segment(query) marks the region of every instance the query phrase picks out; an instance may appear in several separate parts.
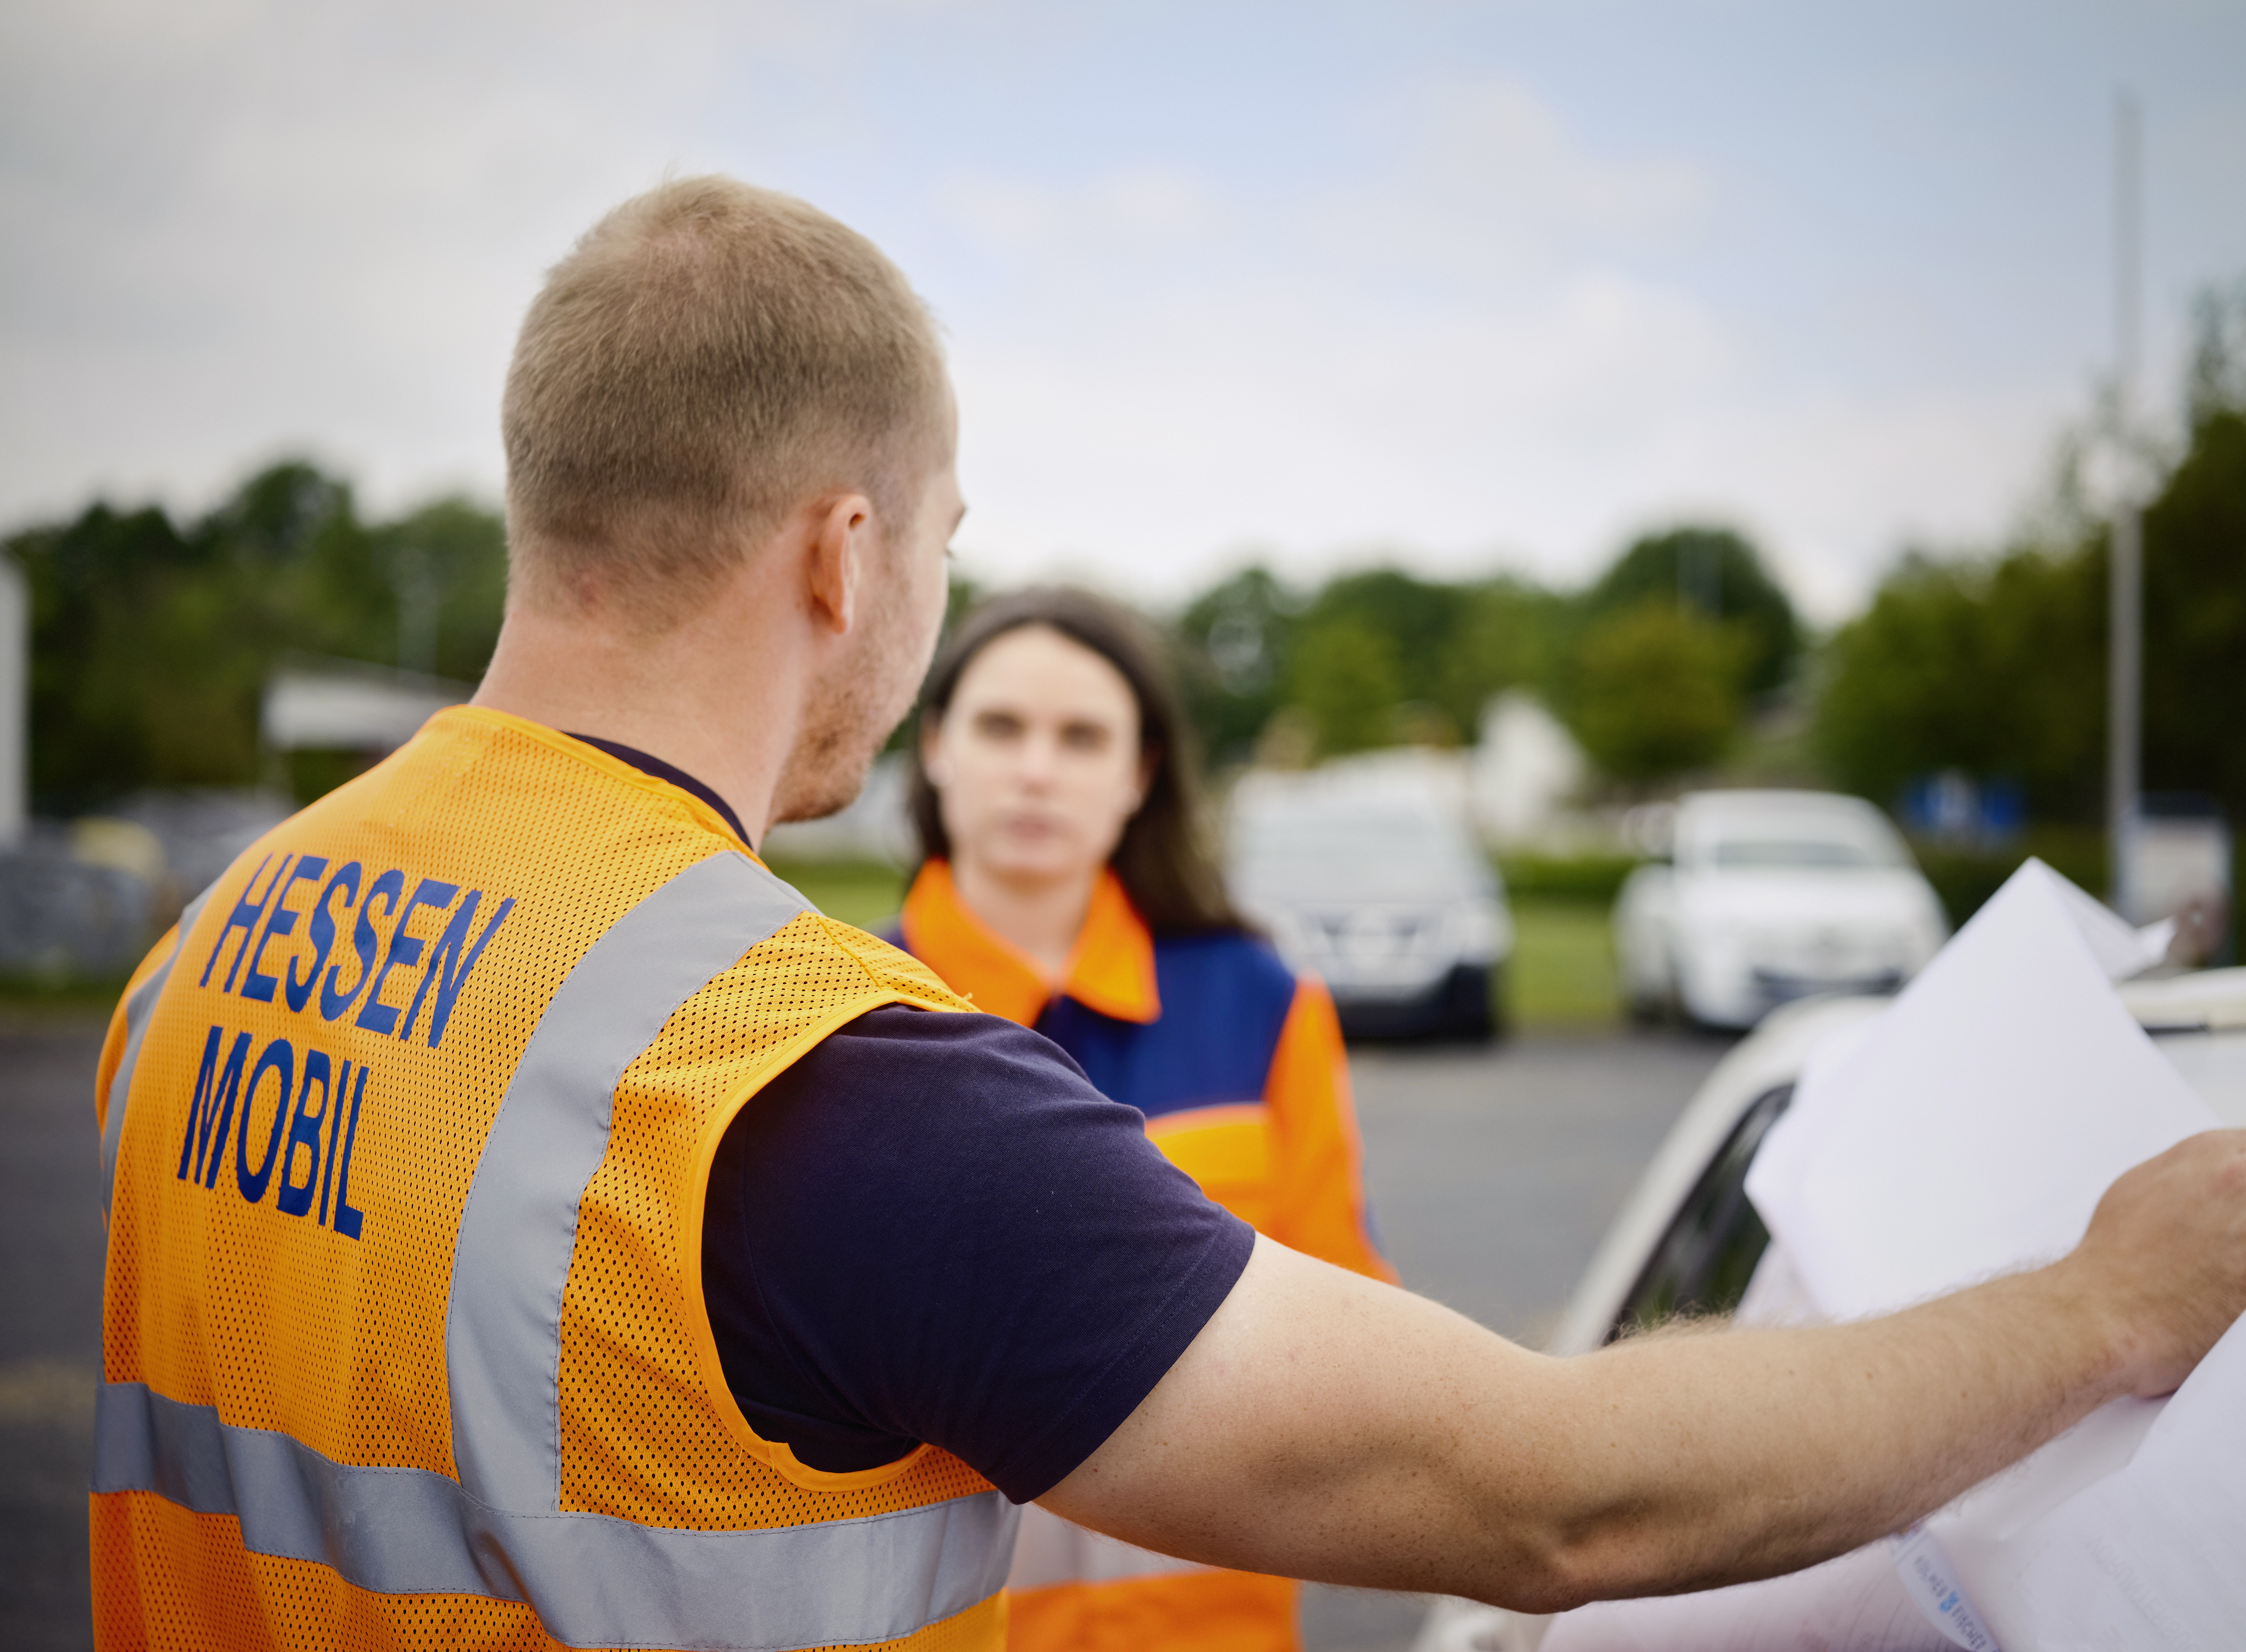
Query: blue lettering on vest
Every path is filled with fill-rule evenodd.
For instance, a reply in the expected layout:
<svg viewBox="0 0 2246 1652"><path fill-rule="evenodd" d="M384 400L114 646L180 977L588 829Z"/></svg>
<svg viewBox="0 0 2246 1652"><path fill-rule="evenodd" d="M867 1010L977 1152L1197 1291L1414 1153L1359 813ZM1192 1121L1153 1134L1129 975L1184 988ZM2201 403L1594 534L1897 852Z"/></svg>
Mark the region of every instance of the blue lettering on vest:
<svg viewBox="0 0 2246 1652"><path fill-rule="evenodd" d="M322 962L332 948L337 928L332 896L339 887L345 893L343 910L347 915L358 899L361 877L360 863L353 861L338 869L323 891L315 909L310 932ZM320 1010L324 1020L334 1021L344 1013L364 982L368 953L362 952L360 973L348 991L338 989L341 963L327 969L320 996ZM316 962L312 974L319 973Z"/></svg>
<svg viewBox="0 0 2246 1652"><path fill-rule="evenodd" d="M375 928L374 909L378 897L383 901L385 916L394 914L405 889L405 873L394 867L375 878L360 905L353 935L353 948L359 965L357 978L348 992L339 991L337 982L341 964L330 968L323 991L322 1009L324 1017L333 1020L344 1014L373 977L381 940Z"/></svg>
<svg viewBox="0 0 2246 1652"><path fill-rule="evenodd" d="M262 911L263 897L251 897L258 877L270 862L272 858L269 853L261 861L235 905L214 947L198 982L199 986L207 986L217 958L224 949L228 940L236 928L245 930L245 942Z"/></svg>
<svg viewBox="0 0 2246 1652"><path fill-rule="evenodd" d="M219 1084L219 1049L223 1037L223 1028L214 1024L208 1030L183 1139L176 1180L188 1180L191 1164L194 1176L200 1180L204 1154L197 1147L198 1127L201 1126L205 1146L208 1143L209 1118L214 1117L215 1092ZM237 1063L246 1057L247 1034L236 1049ZM234 1082L239 1082L239 1071L229 1074Z"/></svg>
<svg viewBox="0 0 2246 1652"><path fill-rule="evenodd" d="M419 961L426 942L407 933L414 912L423 908L447 908L459 894L459 886L425 877L419 880L393 928L389 949L381 972L369 992L355 1025L387 1036L392 1032L400 1016L398 1007L381 1003L381 993L388 975L399 967L411 968Z"/></svg>
<svg viewBox="0 0 2246 1652"><path fill-rule="evenodd" d="M347 1060L342 1062L335 1089L336 1105L329 1110L333 1117L328 1132L324 1169L321 1176L318 1204L317 1224L324 1228L329 1224L329 1199L334 1185L336 1163L344 1132L340 1125L342 1098L351 1090L353 1064Z"/></svg>
<svg viewBox="0 0 2246 1652"><path fill-rule="evenodd" d="M217 1051L223 1029L212 1027L199 1071L187 1126L188 1144L192 1144L192 1177L207 1187L214 1187L242 1082L251 1040L247 1031L237 1034L222 1071L217 1065ZM188 1158L188 1145L183 1144L183 1161Z"/></svg>
<svg viewBox="0 0 2246 1652"><path fill-rule="evenodd" d="M360 1237L364 1214L348 1204L348 1187L351 1165L355 1146L356 1132L368 1077L368 1069L361 1065L352 1091L352 1098L347 1124L331 1132L331 1136L342 1136L344 1145L335 1172L335 1231L355 1240Z"/></svg>
<svg viewBox="0 0 2246 1652"><path fill-rule="evenodd" d="M279 870L275 873L259 911L256 921L262 923L277 899L293 857L284 853ZM257 931L254 924L245 935L244 944L234 959L221 989L225 993L235 990L236 979L254 949L251 942Z"/></svg>
<svg viewBox="0 0 2246 1652"><path fill-rule="evenodd" d="M436 1048L447 1024L455 999L486 946L515 904L512 896L504 899L472 945L468 938L482 892L471 889L441 935L398 1031L400 1038L410 1037L425 997L434 982L437 989L429 1026L428 1046Z"/></svg>
<svg viewBox="0 0 2246 1652"><path fill-rule="evenodd" d="M337 926L332 909L332 897L339 888L345 894L344 909L347 913L357 899L361 875L361 864L353 860L337 869L316 897L306 934L315 951L310 965L300 982L296 973L297 960L289 961L284 992L289 1009L293 1012L303 1011L332 949ZM327 993L322 993L323 1015L330 1021L342 1012L342 1003L330 1008Z"/></svg>
<svg viewBox="0 0 2246 1652"><path fill-rule="evenodd" d="M255 946L248 948L249 965L241 989L241 996L258 1002L271 1003L279 980L262 972L263 955L275 937L285 938L293 932L299 914L287 906L289 896L297 880L315 880L327 869L325 857L306 856L299 859L294 870L282 884L279 896L274 900Z"/></svg>
<svg viewBox="0 0 2246 1652"><path fill-rule="evenodd" d="M322 1129L332 1110L328 1105L331 1090L330 1058L325 1051L309 1048L303 1057L303 1069L280 1173L276 1203L282 1213L300 1217L309 1212L320 1181ZM305 1151L304 1174L301 1186L295 1181L300 1147ZM313 1106L316 1083L319 1106Z"/></svg>
<svg viewBox="0 0 2246 1652"><path fill-rule="evenodd" d="M289 1117L296 1064L294 1048L287 1039L275 1039L264 1048L251 1074L241 1109L241 1126L235 1136L237 1188L246 1201L254 1206L261 1202L279 1158L282 1139ZM261 1162L255 1171L250 1168L247 1156L252 1137L251 1117L261 1080L269 1071L277 1073L279 1086L272 1126L268 1133Z"/></svg>
<svg viewBox="0 0 2246 1652"><path fill-rule="evenodd" d="M236 1033L222 1063L219 1053L227 1036L224 1027L209 1028L184 1132L176 1178L214 1188L232 1138L236 1187L246 1202L258 1206L277 1177L276 1207L290 1217L310 1214L316 1198L318 1226L329 1227L331 1191L335 1231L357 1241L361 1235L364 1214L349 1203L350 1173L370 1070L344 1060L339 1070L327 1051L306 1050L298 1082L296 1050L288 1039L274 1039L250 1064L251 1033ZM272 1121L262 1132L253 1129L252 1116L269 1071L278 1080ZM251 1166L252 1137L261 1132L265 1138L260 1162Z"/></svg>

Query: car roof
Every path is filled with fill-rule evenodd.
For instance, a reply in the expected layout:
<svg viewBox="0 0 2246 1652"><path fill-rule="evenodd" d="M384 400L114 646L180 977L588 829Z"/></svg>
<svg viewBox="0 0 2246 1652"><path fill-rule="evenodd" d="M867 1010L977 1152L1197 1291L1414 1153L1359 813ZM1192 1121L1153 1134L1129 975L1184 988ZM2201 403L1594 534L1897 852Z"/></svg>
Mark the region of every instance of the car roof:
<svg viewBox="0 0 2246 1652"><path fill-rule="evenodd" d="M2223 968L2135 980L2121 983L2116 990L2125 1006L2149 1032L2246 1030L2246 968Z"/></svg>
<svg viewBox="0 0 2246 1652"><path fill-rule="evenodd" d="M1788 815L1820 815L1885 821L1886 817L1875 806L1861 798L1843 793L1803 790L1742 789L1688 793L1679 800L1679 822L1697 825L1735 816L1763 818Z"/></svg>
<svg viewBox="0 0 2246 1652"><path fill-rule="evenodd" d="M1712 1159L1750 1107L1773 1087L1796 1080L1812 1048L1829 1035L1868 1020L1893 1001L1883 996L1838 996L1802 1000L1778 1009L1726 1055L1691 1099L1613 1223L1574 1295L1548 1349L1556 1355L1587 1352L1601 1344L1650 1254ZM2246 968L2230 968L2130 981L2116 988L2121 1001L2227 1125L2246 1125Z"/></svg>

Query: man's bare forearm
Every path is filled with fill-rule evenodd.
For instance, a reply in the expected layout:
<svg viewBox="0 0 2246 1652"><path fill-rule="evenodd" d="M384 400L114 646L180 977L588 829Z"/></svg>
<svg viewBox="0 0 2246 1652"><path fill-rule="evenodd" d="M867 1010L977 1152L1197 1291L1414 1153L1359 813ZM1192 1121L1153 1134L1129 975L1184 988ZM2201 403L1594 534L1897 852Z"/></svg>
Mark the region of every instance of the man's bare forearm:
<svg viewBox="0 0 2246 1652"><path fill-rule="evenodd" d="M1233 1369L1180 1385L1210 1405L1243 1404L1257 1417L1245 1451L1185 1453L1156 1475L1130 1458L1170 1455L1212 1422L1192 1404L1157 1410L1135 1443L1133 1423L1047 1501L1059 1512L1131 1540L1217 1563L1362 1586L1434 1590L1547 1611L1594 1598L1714 1586L1809 1565L1905 1524L2068 1425L2123 1387L2115 1357L2059 1269L2002 1281L1889 1319L1855 1326L1757 1332L1697 1329L1647 1336L1571 1361L1528 1354L1446 1309L1265 1245L1250 1268L1261 1275L1241 1308L1237 1349L1260 1350ZM1164 1487L1150 1499L1103 1495L1101 1460L1113 1449L1112 1479ZM1290 1450L1288 1436L1322 1436L1329 1449Z"/></svg>
<svg viewBox="0 0 2246 1652"><path fill-rule="evenodd" d="M1796 1570L1902 1527L2039 1445L2129 1386L2117 1349L2064 1265L2006 1279L1882 1320L1841 1327L1760 1331L1692 1329L1648 1337L1549 1368L1554 1460L1571 1460L1572 1503L1548 1528L1558 1602L1707 1587ZM1580 1446L1603 1420L1610 1445L1587 1457Z"/></svg>
<svg viewBox="0 0 2246 1652"><path fill-rule="evenodd" d="M2171 1390L2246 1306L2246 1132L2200 1136L2126 1176L2106 1198L2083 1245L2064 1261L1877 1321L1828 1329L1660 1334L1565 1362L1528 1353L1435 1304L1260 1241L1242 1281L1172 1370L1101 1449L1043 1499L1054 1511L1138 1544L1217 1564L1363 1586L1437 1590L1545 1611L1594 1598L1674 1591L1757 1578L1815 1562L1904 1525L2038 1445L2112 1397Z"/></svg>

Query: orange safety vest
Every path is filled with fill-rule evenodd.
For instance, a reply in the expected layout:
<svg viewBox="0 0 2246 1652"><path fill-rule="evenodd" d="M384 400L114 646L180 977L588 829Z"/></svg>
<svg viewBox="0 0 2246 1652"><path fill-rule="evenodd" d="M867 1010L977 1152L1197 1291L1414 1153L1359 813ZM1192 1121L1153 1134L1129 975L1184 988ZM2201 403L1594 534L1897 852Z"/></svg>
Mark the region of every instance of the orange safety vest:
<svg viewBox="0 0 2246 1652"><path fill-rule="evenodd" d="M1118 1095L1148 1112L1148 1137L1213 1200L1289 1247L1378 1279L1396 1278L1367 1233L1358 1144L1344 1049L1330 995L1313 977L1295 982L1274 1032L1246 1054L1253 1089L1165 1110L1152 1095ZM1012 1652L1292 1652L1298 1645L1297 1585L1294 1581L1194 1565L1107 1538L1032 1506L1025 1510L1010 1582ZM899 930L906 948L982 1010L1070 1038L1047 1013L1057 995L1038 966L989 929L959 897L947 863L923 865L905 901ZM1193 1018L1212 1013L1201 1000L1166 1003L1160 987L1164 942L1151 934L1113 874L1103 869L1058 993L1149 1040L1198 1031Z"/></svg>
<svg viewBox="0 0 2246 1652"><path fill-rule="evenodd" d="M137 974L112 1026L98 1079L109 1241L91 1521L95 1633L100 1648L810 1648L997 1649L1016 1512L965 1463L929 1446L870 1472L822 1473L754 1432L729 1394L701 1293L701 1220L707 1173L729 1121L755 1092L835 1029L881 1003L965 1007L911 959L819 914L758 862L707 804L569 737L487 709L451 709L381 765L268 833L189 910Z"/></svg>

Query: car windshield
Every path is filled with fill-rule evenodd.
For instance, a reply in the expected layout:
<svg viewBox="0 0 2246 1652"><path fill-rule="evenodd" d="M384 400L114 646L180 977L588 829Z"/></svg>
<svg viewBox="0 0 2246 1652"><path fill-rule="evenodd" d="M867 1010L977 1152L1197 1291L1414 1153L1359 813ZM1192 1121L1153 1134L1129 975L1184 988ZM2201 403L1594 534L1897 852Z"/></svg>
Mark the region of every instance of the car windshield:
<svg viewBox="0 0 2246 1652"><path fill-rule="evenodd" d="M1725 868L1859 869L1893 867L1901 863L1894 853L1862 839L1845 840L1836 836L1759 834L1719 837L1712 846L1709 863Z"/></svg>
<svg viewBox="0 0 2246 1652"><path fill-rule="evenodd" d="M1233 836L1231 866L1235 879L1269 896L1294 901L1328 897L1340 901L1448 900L1478 892L1480 878L1460 837L1433 815L1399 808L1300 811L1261 810L1239 823Z"/></svg>

